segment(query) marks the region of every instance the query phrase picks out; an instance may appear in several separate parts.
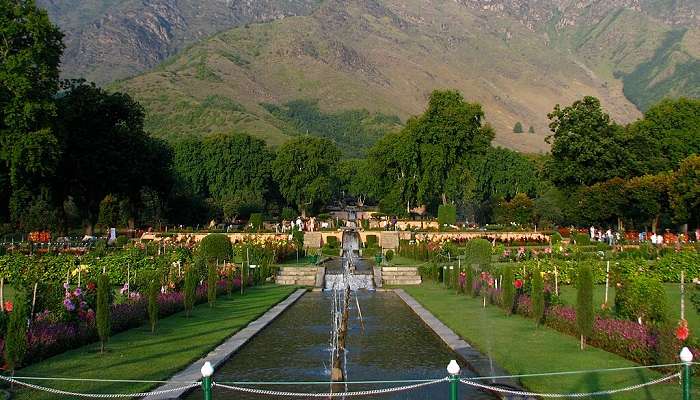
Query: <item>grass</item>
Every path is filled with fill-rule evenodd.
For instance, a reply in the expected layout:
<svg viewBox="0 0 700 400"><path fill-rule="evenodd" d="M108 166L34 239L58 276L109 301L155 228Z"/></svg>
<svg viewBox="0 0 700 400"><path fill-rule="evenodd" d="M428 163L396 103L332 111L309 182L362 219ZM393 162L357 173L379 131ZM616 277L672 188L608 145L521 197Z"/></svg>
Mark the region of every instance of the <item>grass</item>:
<svg viewBox="0 0 700 400"><path fill-rule="evenodd" d="M406 287L406 291L460 336L482 352L491 356L499 364L512 374L523 374L562 371L598 369L635 366L636 364L619 356L591 347L581 352L578 339L544 327L536 327L533 321L519 316L507 316L496 306L481 307L481 300L453 293L433 283L425 283L418 287ZM590 392L623 387L651 380L660 377L659 373L643 369L629 371L609 373L594 372L575 375L558 376L554 379L538 377L522 378L521 382L529 389L538 392ZM631 392L599 397L605 399L643 400L648 399L681 399L681 389L676 380L668 384L657 385ZM700 391L694 390L696 396Z"/></svg>
<svg viewBox="0 0 700 400"><path fill-rule="evenodd" d="M667 309L668 318L673 322L680 320L680 289L679 284L673 284L669 283L664 285L666 293ZM698 311L690 300L690 296L694 290L692 282L686 285L686 313L685 317L688 322L691 333L696 332L700 332L700 315ZM575 305L576 301L576 288L572 286L560 286L560 296L563 301L568 304ZM596 285L594 288L594 304L599 305L604 302L605 285ZM614 303L615 287L610 287L608 303L612 305Z"/></svg>
<svg viewBox="0 0 700 400"><path fill-rule="evenodd" d="M292 293L297 288L286 286L263 286L249 289L245 296L235 295L232 299L225 296L218 298L215 309L203 304L195 308L192 317L186 318L183 312L159 321L158 332L153 335L145 325L114 336L108 344L108 352L101 354L97 351L98 345L92 344L61 354L18 371L17 375L28 376L84 378L131 380L165 380L199 358ZM41 382L46 385L72 391L96 393L125 393L142 392L154 388L152 384L144 383L50 382ZM16 393L16 399L56 399L54 395L28 390L21 390Z"/></svg>

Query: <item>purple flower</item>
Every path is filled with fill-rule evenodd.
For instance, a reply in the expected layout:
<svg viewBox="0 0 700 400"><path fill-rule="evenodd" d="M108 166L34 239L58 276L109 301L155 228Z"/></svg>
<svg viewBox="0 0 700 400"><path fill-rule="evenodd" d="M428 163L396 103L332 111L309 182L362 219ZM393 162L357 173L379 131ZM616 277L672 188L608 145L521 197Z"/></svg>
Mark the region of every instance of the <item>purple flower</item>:
<svg viewBox="0 0 700 400"><path fill-rule="evenodd" d="M75 310L75 306L70 299L66 298L63 303L66 309L71 312Z"/></svg>
<svg viewBox="0 0 700 400"><path fill-rule="evenodd" d="M68 290L69 289L69 285L68 282L65 282L63 285L64 289Z"/></svg>
<svg viewBox="0 0 700 400"><path fill-rule="evenodd" d="M76 297L81 296L82 292L81 288L79 287L77 287L74 292L74 294Z"/></svg>

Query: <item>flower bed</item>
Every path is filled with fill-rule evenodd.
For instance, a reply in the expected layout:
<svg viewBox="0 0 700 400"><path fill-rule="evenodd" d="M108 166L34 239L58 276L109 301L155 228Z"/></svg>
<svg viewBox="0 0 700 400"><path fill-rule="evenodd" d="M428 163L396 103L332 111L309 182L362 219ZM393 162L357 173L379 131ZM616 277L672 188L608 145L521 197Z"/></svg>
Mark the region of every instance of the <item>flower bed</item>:
<svg viewBox="0 0 700 400"><path fill-rule="evenodd" d="M67 321L58 321L51 313L47 312L38 315L27 332L27 352L25 356L23 365L37 362L69 350L97 341L98 339L94 312L89 310L80 313L78 318ZM140 296L130 296L129 300L120 304L112 304L110 314L112 335L121 332L141 326L148 320L147 307L147 301ZM184 295L180 292L160 293L158 300L160 317L166 317L184 310ZM196 291L196 305L207 301L207 285L200 285ZM217 285L217 295L224 293L226 289L226 281L219 281ZM4 344L4 338L0 337L0 365L4 365L2 349ZM234 288L240 288L240 280L234 280Z"/></svg>
<svg viewBox="0 0 700 400"><path fill-rule="evenodd" d="M645 365L667 362L660 359L664 353L678 354L684 344L679 341L675 341L670 344L659 341L659 330L632 321L596 315L592 334L587 343L592 346L617 354L635 362ZM576 311L572 306L554 305L546 309L545 325L562 333L578 337L578 330L576 320ZM530 297L526 295L521 295L518 300L517 313L527 317L532 315L532 303ZM674 349L662 348L671 345Z"/></svg>

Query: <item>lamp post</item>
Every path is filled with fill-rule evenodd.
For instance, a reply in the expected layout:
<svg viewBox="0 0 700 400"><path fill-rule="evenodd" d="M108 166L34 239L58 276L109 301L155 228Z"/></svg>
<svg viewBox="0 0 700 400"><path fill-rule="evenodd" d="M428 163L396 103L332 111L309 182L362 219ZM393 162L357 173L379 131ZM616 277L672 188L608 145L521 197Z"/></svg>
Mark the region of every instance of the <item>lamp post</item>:
<svg viewBox="0 0 700 400"><path fill-rule="evenodd" d="M449 374L450 390L449 388L450 396L449 396L450 400L458 400L458 391L459 381L460 367L456 361L457 360L451 360L447 367L447 370Z"/></svg>
<svg viewBox="0 0 700 400"><path fill-rule="evenodd" d="M204 400L212 400L212 381L211 377L214 371L213 367L208 360L201 368L202 380L202 385Z"/></svg>
<svg viewBox="0 0 700 400"><path fill-rule="evenodd" d="M683 363L682 372L681 377L682 375L683 400L690 400L691 398L690 391L691 393L691 366L693 358L693 354L687 347L683 347L683 348L680 354L680 358Z"/></svg>

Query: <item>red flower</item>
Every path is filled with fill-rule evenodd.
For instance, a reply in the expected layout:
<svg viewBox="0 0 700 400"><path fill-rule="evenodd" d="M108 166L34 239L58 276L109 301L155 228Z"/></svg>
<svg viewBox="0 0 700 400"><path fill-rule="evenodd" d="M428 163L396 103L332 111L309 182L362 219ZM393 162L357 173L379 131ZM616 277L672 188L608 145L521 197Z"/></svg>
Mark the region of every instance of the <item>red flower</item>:
<svg viewBox="0 0 700 400"><path fill-rule="evenodd" d="M687 321L682 319L679 323L679 325L676 330L675 335L676 333L676 338L680 340L681 341L685 341L689 336L689 329L687 325Z"/></svg>
<svg viewBox="0 0 700 400"><path fill-rule="evenodd" d="M8 313L13 311L13 304L12 302L8 300L9 301L5 301L4 306L5 311L8 312Z"/></svg>
<svg viewBox="0 0 700 400"><path fill-rule="evenodd" d="M87 285L87 289L91 291L96 289L96 284L93 282L89 282Z"/></svg>
<svg viewBox="0 0 700 400"><path fill-rule="evenodd" d="M515 288L518 289L522 288L523 284L523 280L521 279L516 279L514 283Z"/></svg>

